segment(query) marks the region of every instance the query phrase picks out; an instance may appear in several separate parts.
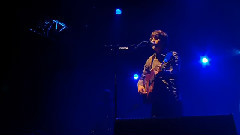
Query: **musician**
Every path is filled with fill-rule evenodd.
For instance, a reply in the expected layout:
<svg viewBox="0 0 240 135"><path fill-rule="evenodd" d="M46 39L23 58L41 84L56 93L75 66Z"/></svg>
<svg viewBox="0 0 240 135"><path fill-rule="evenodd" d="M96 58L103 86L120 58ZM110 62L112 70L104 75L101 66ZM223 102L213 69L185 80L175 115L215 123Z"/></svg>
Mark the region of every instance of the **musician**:
<svg viewBox="0 0 240 135"><path fill-rule="evenodd" d="M146 98L152 105L152 117L157 118L164 118L177 117L181 116L181 103L178 89L176 85L177 74L180 68L179 61L178 53L174 51L170 51L167 49L168 41L168 37L167 33L166 33L161 30L156 30L151 33L150 40L152 44L152 49L156 52L148 58L144 66L143 72L138 82L138 92L146 97ZM146 83L151 75L152 75L150 83L153 88L152 90L146 90Z"/></svg>

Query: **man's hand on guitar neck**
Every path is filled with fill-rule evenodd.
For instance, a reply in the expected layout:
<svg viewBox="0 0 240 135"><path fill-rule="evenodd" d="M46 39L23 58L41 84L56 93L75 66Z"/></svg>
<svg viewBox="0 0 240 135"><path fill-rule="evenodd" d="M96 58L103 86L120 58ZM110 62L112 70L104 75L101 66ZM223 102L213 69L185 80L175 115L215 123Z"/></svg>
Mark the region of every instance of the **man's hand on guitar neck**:
<svg viewBox="0 0 240 135"><path fill-rule="evenodd" d="M146 90L145 90L144 86L140 85L138 85L138 92L141 94L147 94Z"/></svg>

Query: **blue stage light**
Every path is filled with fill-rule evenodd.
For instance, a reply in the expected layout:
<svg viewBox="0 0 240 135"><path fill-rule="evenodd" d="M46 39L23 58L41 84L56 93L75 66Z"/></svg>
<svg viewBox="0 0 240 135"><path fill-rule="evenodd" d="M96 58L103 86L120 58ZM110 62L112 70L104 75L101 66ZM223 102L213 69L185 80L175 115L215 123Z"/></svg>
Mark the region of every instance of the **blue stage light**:
<svg viewBox="0 0 240 135"><path fill-rule="evenodd" d="M55 23L55 29L59 31L60 32L67 27L66 26L64 23L63 23L57 20L53 20L53 23ZM59 25L61 28L58 28Z"/></svg>
<svg viewBox="0 0 240 135"><path fill-rule="evenodd" d="M203 59L202 57L202 63L208 63L210 61L208 59L204 57Z"/></svg>
<svg viewBox="0 0 240 135"><path fill-rule="evenodd" d="M210 61L208 57L206 56L202 56L200 60L200 62L201 62L203 66L208 65L209 65L209 61Z"/></svg>
<svg viewBox="0 0 240 135"><path fill-rule="evenodd" d="M122 14L122 10L120 9L116 9L116 14L118 15Z"/></svg>
<svg viewBox="0 0 240 135"><path fill-rule="evenodd" d="M50 34L51 36L50 32L51 34L54 30L55 34L57 31L57 33L62 31L68 27L63 23L57 20L45 20L45 21L40 23L40 25L39 25L35 28L30 28L29 30L40 35L44 37L49 37Z"/></svg>
<svg viewBox="0 0 240 135"><path fill-rule="evenodd" d="M134 80L137 80L139 78L138 74L134 74Z"/></svg>
<svg viewBox="0 0 240 135"><path fill-rule="evenodd" d="M240 50L238 49L233 49L233 55L235 56L240 55Z"/></svg>

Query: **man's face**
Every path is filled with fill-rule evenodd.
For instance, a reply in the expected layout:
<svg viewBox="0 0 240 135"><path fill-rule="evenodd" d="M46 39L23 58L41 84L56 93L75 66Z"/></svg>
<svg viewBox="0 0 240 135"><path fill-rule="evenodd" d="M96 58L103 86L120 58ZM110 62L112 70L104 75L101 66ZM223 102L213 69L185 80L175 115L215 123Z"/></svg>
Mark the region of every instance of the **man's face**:
<svg viewBox="0 0 240 135"><path fill-rule="evenodd" d="M160 41L160 39L155 39L154 37L152 38L151 38L150 42L155 45L159 43Z"/></svg>
<svg viewBox="0 0 240 135"><path fill-rule="evenodd" d="M152 43L152 49L155 50L158 54L162 48L163 50L163 47L160 41L160 39L157 39L153 38L149 41Z"/></svg>

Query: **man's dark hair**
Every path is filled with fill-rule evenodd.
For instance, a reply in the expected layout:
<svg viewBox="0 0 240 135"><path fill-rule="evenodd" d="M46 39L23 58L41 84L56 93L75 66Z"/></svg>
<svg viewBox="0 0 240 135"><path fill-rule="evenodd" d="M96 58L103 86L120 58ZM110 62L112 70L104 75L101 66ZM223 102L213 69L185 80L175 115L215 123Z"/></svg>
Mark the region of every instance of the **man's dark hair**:
<svg viewBox="0 0 240 135"><path fill-rule="evenodd" d="M159 41L165 45L169 44L168 43L168 37L167 33L161 30L156 30L154 31L153 31L151 35L149 40L151 41L153 38L157 40L157 39L161 40Z"/></svg>

